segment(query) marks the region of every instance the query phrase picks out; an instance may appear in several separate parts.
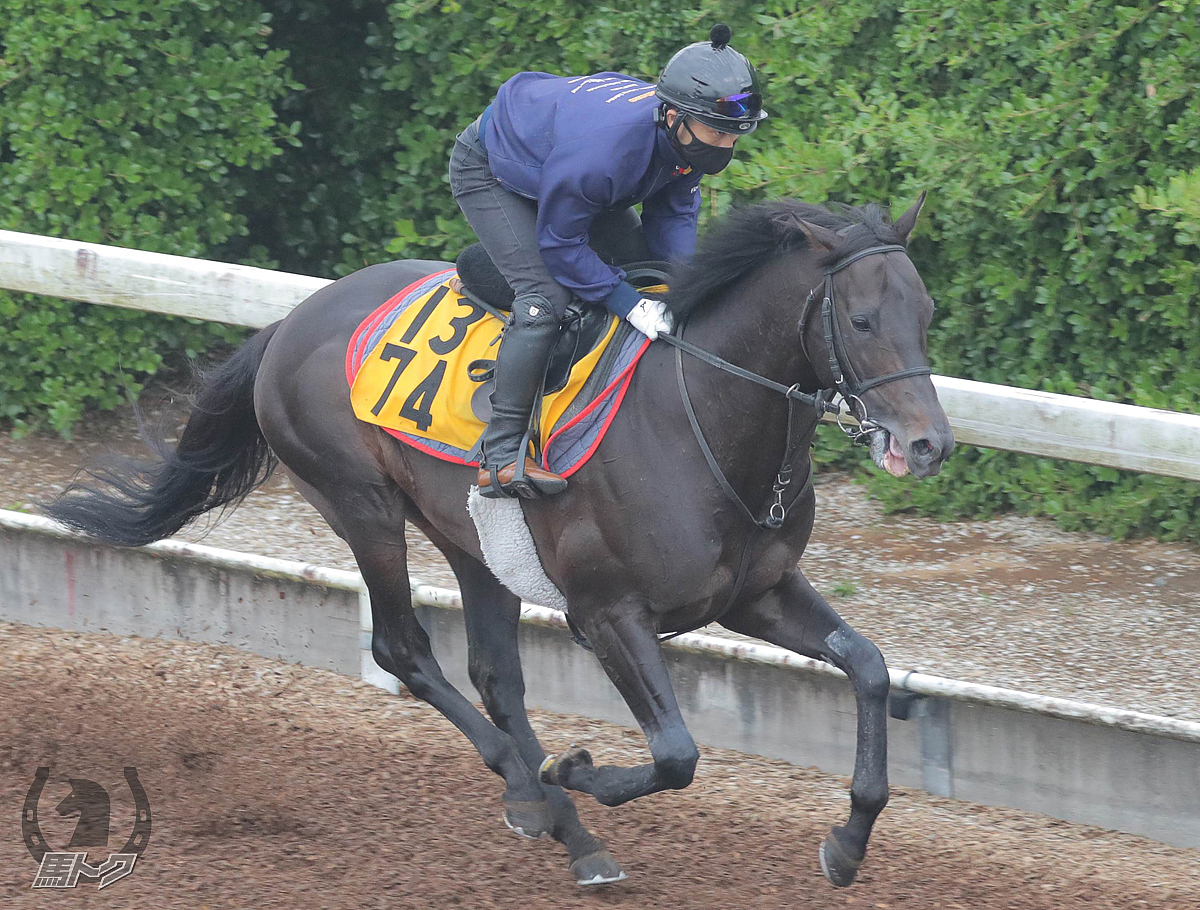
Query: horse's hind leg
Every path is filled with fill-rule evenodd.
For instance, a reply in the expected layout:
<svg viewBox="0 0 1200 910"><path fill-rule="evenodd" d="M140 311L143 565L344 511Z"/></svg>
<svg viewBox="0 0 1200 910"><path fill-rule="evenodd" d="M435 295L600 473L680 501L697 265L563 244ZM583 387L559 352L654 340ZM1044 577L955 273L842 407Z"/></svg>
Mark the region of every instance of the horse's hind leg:
<svg viewBox="0 0 1200 910"><path fill-rule="evenodd" d="M427 634L417 621L411 602L403 514L412 507L400 490L379 477L379 483L335 490L336 495L320 495L314 503L334 526L349 544L369 591L373 621L372 653L380 667L398 677L413 695L431 704L469 738L488 768L503 777L507 785L503 798L506 802L533 806L544 799L542 787L522 758L513 739L488 721L444 676L433 654Z"/></svg>
<svg viewBox="0 0 1200 910"><path fill-rule="evenodd" d="M854 688L858 717L856 757L851 787L851 815L845 826L834 827L821 846L821 867L832 884L843 887L851 884L864 857L873 824L888 801L887 754L887 699L890 675L877 647L850 627L811 586L798 569L756 600L734 609L720 620L725 627L811 657L826 660L845 672Z"/></svg>
<svg viewBox="0 0 1200 910"><path fill-rule="evenodd" d="M429 529L431 537L446 556L459 580L469 647L469 672L488 712L498 727L513 737L527 766L535 772L545 758L545 754L529 722L524 701L524 685L518 646L520 599L499 582L486 566ZM549 833L569 851L571 871L580 885L601 884L625 879L625 873L608 851L605 844L582 825L571 797L559 786L543 784L546 802L533 807L537 813L549 811ZM521 827L513 822L516 807L510 806L506 820L513 829Z"/></svg>
<svg viewBox="0 0 1200 910"><path fill-rule="evenodd" d="M489 722L465 697L446 680L432 653L428 636L418 622L412 608L402 527L396 528L392 540L364 531L360 524L351 533L348 539L370 593L373 623L372 651L377 663L402 681L413 695L433 705L467 736L489 768L504 778L507 785L503 800L522 805L534 804L545 799L537 780L523 760L512 738Z"/></svg>

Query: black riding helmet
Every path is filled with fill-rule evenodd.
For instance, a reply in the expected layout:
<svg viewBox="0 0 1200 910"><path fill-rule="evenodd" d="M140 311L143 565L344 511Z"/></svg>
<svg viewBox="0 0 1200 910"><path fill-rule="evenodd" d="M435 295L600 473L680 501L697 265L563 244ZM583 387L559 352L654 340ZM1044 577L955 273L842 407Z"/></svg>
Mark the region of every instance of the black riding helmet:
<svg viewBox="0 0 1200 910"><path fill-rule="evenodd" d="M757 75L753 65L740 53L728 46L732 31L727 25L717 24L711 30L709 40L691 44L675 53L663 68L656 87L656 95L665 105L676 109L715 129L740 135L751 132L769 115L763 110Z"/></svg>

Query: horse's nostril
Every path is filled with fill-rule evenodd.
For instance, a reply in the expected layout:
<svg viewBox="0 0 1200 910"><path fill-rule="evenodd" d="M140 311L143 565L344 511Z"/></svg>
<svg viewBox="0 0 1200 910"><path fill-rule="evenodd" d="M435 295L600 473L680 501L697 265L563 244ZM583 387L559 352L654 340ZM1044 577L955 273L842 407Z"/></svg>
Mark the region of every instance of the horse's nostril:
<svg viewBox="0 0 1200 910"><path fill-rule="evenodd" d="M913 453L920 458L926 458L930 456L934 449L932 443L927 439L922 438L913 442L912 447Z"/></svg>

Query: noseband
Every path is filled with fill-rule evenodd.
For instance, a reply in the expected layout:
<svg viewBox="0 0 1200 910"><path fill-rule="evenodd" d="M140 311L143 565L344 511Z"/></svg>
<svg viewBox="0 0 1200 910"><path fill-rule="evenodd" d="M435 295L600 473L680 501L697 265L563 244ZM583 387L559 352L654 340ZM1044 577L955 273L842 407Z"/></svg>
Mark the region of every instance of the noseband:
<svg viewBox="0 0 1200 910"><path fill-rule="evenodd" d="M869 441L870 434L883 428L869 417L861 395L868 390L890 382L916 376L931 375L930 367L913 367L862 381L855 370L847 352L837 317L834 294L833 276L855 262L868 256L896 251L907 252L903 245L890 244L870 247L833 263L824 270L824 283L821 310L822 329L827 350L830 371L837 391L858 423L857 427L843 424L840 411L835 414L838 425L853 442L865 443ZM809 291L799 324L801 348L810 364L814 362L807 349L806 339L807 325L816 297L816 288Z"/></svg>

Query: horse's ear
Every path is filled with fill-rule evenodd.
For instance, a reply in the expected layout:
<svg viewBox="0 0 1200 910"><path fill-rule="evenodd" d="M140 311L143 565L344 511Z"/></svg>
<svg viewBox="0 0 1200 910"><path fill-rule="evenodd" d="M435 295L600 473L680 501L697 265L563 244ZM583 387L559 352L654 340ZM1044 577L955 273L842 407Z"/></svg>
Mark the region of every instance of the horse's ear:
<svg viewBox="0 0 1200 910"><path fill-rule="evenodd" d="M792 213L788 213L776 221L777 225L790 233L797 230L803 233L812 247L818 251L825 252L832 250L839 244L842 238L834 231L812 222L803 219Z"/></svg>
<svg viewBox="0 0 1200 910"><path fill-rule="evenodd" d="M893 223L893 227L906 246L926 199L927 191L923 191L917 201Z"/></svg>

